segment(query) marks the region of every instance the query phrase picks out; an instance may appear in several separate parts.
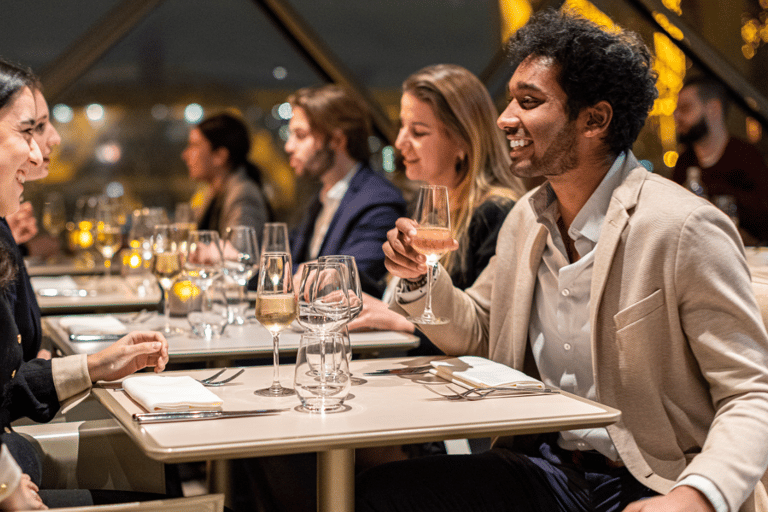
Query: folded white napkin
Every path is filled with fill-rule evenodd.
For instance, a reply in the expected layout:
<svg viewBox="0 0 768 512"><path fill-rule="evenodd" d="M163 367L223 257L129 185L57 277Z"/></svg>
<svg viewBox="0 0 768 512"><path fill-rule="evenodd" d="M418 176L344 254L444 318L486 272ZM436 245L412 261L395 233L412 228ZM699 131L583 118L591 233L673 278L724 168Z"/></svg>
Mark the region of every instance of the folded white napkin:
<svg viewBox="0 0 768 512"><path fill-rule="evenodd" d="M36 290L43 289L54 289L59 291L74 290L80 288L71 276L64 275L66 276L39 276L31 277L30 280L33 286Z"/></svg>
<svg viewBox="0 0 768 512"><path fill-rule="evenodd" d="M430 362L435 368L434 374L442 378L469 387L517 387L544 388L543 383L519 371L502 364L478 356L462 356L457 358L443 359Z"/></svg>
<svg viewBox="0 0 768 512"><path fill-rule="evenodd" d="M189 376L137 376L126 379L122 382L123 388L128 394L148 411L216 410L221 408L222 400L215 394L204 387L201 383Z"/></svg>
<svg viewBox="0 0 768 512"><path fill-rule="evenodd" d="M63 317L58 321L62 327L68 330L70 334L120 334L127 333L127 328L122 322L115 317L110 315L91 316L85 315Z"/></svg>

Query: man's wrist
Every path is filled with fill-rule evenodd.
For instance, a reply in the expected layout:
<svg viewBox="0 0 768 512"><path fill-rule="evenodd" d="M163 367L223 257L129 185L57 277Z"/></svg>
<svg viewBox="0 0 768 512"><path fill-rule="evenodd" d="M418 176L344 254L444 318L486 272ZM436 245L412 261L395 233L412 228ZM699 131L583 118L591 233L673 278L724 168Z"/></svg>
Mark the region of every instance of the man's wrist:
<svg viewBox="0 0 768 512"><path fill-rule="evenodd" d="M416 279L402 279L400 284L401 288L400 292L408 292L419 289L423 287L427 284L428 274L427 272Z"/></svg>

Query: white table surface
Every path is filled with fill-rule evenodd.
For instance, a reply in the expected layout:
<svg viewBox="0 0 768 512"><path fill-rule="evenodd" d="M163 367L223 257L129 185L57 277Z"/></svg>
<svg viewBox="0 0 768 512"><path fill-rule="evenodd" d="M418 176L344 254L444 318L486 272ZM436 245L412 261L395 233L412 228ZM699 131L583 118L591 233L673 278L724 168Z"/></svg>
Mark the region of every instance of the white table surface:
<svg viewBox="0 0 768 512"><path fill-rule="evenodd" d="M368 383L350 388L354 398L346 402L344 411L327 414L309 414L296 409L299 404L297 397L273 398L255 396L252 391L270 385L273 370L269 366L248 367L242 376L226 386L210 389L224 401L224 411L269 408L288 408L284 413L268 416L139 425L132 420L132 414L145 411L124 392L116 390L112 383L94 389L94 394L149 457L163 462L180 462L225 459L318 451L318 510L352 510L354 499L354 452L356 448L460 438L548 432L568 429L606 426L618 420L621 414L617 410L567 394L542 396L489 398L477 401L450 401L429 390L445 382L430 375L404 377L390 376L367 377ZM423 363L426 358L406 359L370 359L353 361L351 369L356 376L371 370ZM282 366L280 370L283 386L292 381L293 366ZM198 378L211 374L211 369L169 373L193 375Z"/></svg>
<svg viewBox="0 0 768 512"><path fill-rule="evenodd" d="M75 283L78 290L86 290L89 294L84 297L72 297L64 296L44 297L39 295L38 290L46 288L57 288L56 284L61 276L41 276L31 277L31 282L36 294L37 299L42 315L122 311L139 310L143 308L157 308L162 297L160 289L155 278L150 275L137 275L125 277L113 276L107 279L102 275L81 276L70 276Z"/></svg>
<svg viewBox="0 0 768 512"><path fill-rule="evenodd" d="M227 360L255 357L272 357L272 338L270 333L258 323L251 323L242 326L234 325L227 326L222 337L208 341L190 333L168 337L170 362L210 361L217 358L225 365ZM395 350L404 351L418 346L420 340L415 335L392 331L372 331L370 332L352 332L350 339L354 354L373 354ZM60 316L50 316L43 319L44 329L54 345L65 355L94 353L109 346L112 342L75 342L70 340L68 331L60 326ZM289 329L280 334L280 355L294 355L299 347L300 333ZM126 324L130 330L152 329L163 324L164 318L156 312L151 318L139 324ZM189 325L185 318L171 317L172 324L189 330ZM132 314L114 316L121 319L131 318Z"/></svg>

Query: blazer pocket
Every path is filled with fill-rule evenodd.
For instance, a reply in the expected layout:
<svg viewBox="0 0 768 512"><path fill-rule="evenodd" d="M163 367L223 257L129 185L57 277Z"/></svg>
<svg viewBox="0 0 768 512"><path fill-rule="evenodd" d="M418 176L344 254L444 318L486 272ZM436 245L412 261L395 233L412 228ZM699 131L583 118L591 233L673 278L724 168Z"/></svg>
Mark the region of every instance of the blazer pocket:
<svg viewBox="0 0 768 512"><path fill-rule="evenodd" d="M665 297L660 288L649 296L630 306L620 311L614 316L614 320L617 331L622 329L644 318L656 310L664 306L665 302Z"/></svg>

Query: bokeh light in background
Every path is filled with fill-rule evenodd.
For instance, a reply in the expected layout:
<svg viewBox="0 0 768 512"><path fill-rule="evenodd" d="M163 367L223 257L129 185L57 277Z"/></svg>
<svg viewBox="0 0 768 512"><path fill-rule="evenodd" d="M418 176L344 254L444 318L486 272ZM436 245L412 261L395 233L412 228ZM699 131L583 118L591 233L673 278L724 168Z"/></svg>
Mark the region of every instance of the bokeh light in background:
<svg viewBox="0 0 768 512"><path fill-rule="evenodd" d="M192 124L196 124L200 122L203 118L204 114L204 109L200 104L196 103L191 103L185 107L184 112L184 118L187 123Z"/></svg>

